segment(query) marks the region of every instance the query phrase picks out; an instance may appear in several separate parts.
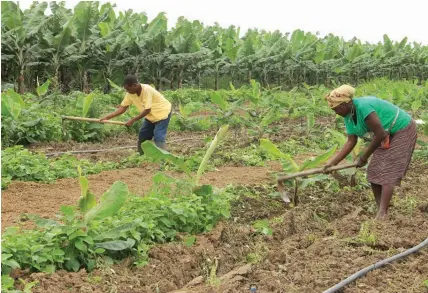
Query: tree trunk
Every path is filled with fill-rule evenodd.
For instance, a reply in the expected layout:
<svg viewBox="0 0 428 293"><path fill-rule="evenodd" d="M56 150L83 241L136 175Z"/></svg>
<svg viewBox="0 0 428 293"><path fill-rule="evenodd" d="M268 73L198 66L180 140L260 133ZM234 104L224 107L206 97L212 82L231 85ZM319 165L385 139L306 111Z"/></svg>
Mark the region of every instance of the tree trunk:
<svg viewBox="0 0 428 293"><path fill-rule="evenodd" d="M88 76L88 72L85 70L84 69L83 76L83 92L87 94L89 94L90 90Z"/></svg>
<svg viewBox="0 0 428 293"><path fill-rule="evenodd" d="M24 89L25 91L24 86L25 88L24 79L24 71L22 68L20 71L20 74L18 78L18 90L20 94L24 94Z"/></svg>
<svg viewBox="0 0 428 293"><path fill-rule="evenodd" d="M217 91L219 88L219 77L218 70L215 75L215 90Z"/></svg>
<svg viewBox="0 0 428 293"><path fill-rule="evenodd" d="M170 90L171 90L175 89L173 87L173 80L174 76L172 72L171 71L170 78Z"/></svg>
<svg viewBox="0 0 428 293"><path fill-rule="evenodd" d="M177 83L178 89L181 89L182 87L182 78L183 70L179 70L178 78Z"/></svg>

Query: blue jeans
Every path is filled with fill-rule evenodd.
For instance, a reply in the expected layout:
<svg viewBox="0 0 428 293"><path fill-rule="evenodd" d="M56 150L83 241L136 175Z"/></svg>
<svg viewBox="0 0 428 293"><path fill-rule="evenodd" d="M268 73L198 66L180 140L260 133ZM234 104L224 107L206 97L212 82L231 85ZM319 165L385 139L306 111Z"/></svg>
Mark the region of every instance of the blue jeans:
<svg viewBox="0 0 428 293"><path fill-rule="evenodd" d="M141 128L139 132L138 147L137 145L138 151L141 155L145 153L142 151L141 144L145 141L154 139L155 144L160 148L165 149L167 144L165 142L166 138L167 130L171 116L171 111L167 118L154 123L146 119L145 118Z"/></svg>

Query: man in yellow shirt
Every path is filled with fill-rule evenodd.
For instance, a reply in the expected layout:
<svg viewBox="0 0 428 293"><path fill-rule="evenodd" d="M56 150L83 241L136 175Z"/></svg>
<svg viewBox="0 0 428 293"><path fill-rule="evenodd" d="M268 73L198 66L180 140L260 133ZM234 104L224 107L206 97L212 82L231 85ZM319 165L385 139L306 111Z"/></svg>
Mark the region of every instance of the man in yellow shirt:
<svg viewBox="0 0 428 293"><path fill-rule="evenodd" d="M127 92L119 108L114 112L100 119L101 121L110 119L124 113L128 108L132 104L136 106L140 113L139 115L129 120L126 124L129 128L134 123L144 117L145 119L139 133L138 145L137 148L140 154L144 154L140 144L147 140L151 140L153 137L155 143L159 148L166 149L166 142L165 144L167 130L171 116L171 103L160 93L155 89L149 85L139 83L136 76L132 75L127 75L124 80L124 87Z"/></svg>

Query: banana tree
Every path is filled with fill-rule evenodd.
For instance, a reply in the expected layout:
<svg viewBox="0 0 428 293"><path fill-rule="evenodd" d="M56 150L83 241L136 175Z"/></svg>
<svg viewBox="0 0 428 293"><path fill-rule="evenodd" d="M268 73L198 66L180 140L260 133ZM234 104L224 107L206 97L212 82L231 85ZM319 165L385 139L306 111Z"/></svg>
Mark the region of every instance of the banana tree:
<svg viewBox="0 0 428 293"><path fill-rule="evenodd" d="M19 93L23 95L25 86L24 75L29 67L41 64L41 60L43 52L37 35L48 21L44 14L48 4L45 2L33 4L31 8L23 13L17 4L11 1L2 1L2 35L1 39L2 47L2 63L6 61L10 61L14 63L18 71L18 85Z"/></svg>
<svg viewBox="0 0 428 293"><path fill-rule="evenodd" d="M61 68L74 62L80 61L81 56L77 55L78 49L73 35L73 30L72 15L70 10L66 9L64 3L57 4L56 2L51 2L50 6L53 13L49 20L48 26L48 30L45 31L41 40L44 48L46 48L44 51L45 58L50 61L52 68L53 75L52 79L53 89L60 89L60 70Z"/></svg>
<svg viewBox="0 0 428 293"><path fill-rule="evenodd" d="M192 173L185 161L181 158L174 155L164 150L159 148L154 144L150 141L146 141L141 144L143 150L145 155L153 159L155 162L168 161L180 168L180 170L186 174L187 178L185 181L192 187L193 192L197 192L205 189L208 185L200 185L200 180L207 167L209 159L210 159L214 151L218 146L220 142L224 139L229 128L229 125L223 125L218 131L216 135L210 144L198 168L197 174L192 174ZM212 187L210 186L207 188L212 189Z"/></svg>
<svg viewBox="0 0 428 293"><path fill-rule="evenodd" d="M207 49L202 47L201 36L203 32L203 25L198 21L191 22L183 17L180 17L177 22L176 26L167 37L166 41L168 46L170 46L172 50L171 54L168 58L166 64L169 68L173 69L176 75L177 85L178 88L182 88L184 74L191 65L196 63L205 58L209 52Z"/></svg>
<svg viewBox="0 0 428 293"><path fill-rule="evenodd" d="M230 63L235 63L237 59L240 46L239 37L240 29L233 26L231 26L227 29L223 29L217 24L214 26L208 27L205 31L203 38L205 39L204 45L211 50L210 58L202 62L201 67L205 68L205 74L210 76L214 75L214 89L219 90L219 77L222 67Z"/></svg>
<svg viewBox="0 0 428 293"><path fill-rule="evenodd" d="M88 1L81 1L74 7L74 15L72 20L73 26L73 34L76 40L77 52L71 58L79 60L77 64L77 69L80 82L81 90L88 94L90 90L89 72L94 66L95 61L94 54L95 42L98 38L100 29L98 24L108 17L108 12L104 11L104 14L100 14L98 7L99 3L95 1L92 2Z"/></svg>

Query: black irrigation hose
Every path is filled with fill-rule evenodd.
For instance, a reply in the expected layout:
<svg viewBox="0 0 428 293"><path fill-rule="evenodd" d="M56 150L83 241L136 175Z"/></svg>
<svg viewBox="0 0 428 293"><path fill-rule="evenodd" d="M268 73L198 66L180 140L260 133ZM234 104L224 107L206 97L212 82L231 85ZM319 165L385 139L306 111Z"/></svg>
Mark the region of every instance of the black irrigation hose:
<svg viewBox="0 0 428 293"><path fill-rule="evenodd" d="M369 272L390 263L391 262L405 257L422 249L423 247L428 246L428 238L422 242L418 245L407 250L401 253L380 261L363 269L359 271L342 281L336 285L322 292L325 293L331 293L336 292L344 287L348 285L352 282L364 276Z"/></svg>

